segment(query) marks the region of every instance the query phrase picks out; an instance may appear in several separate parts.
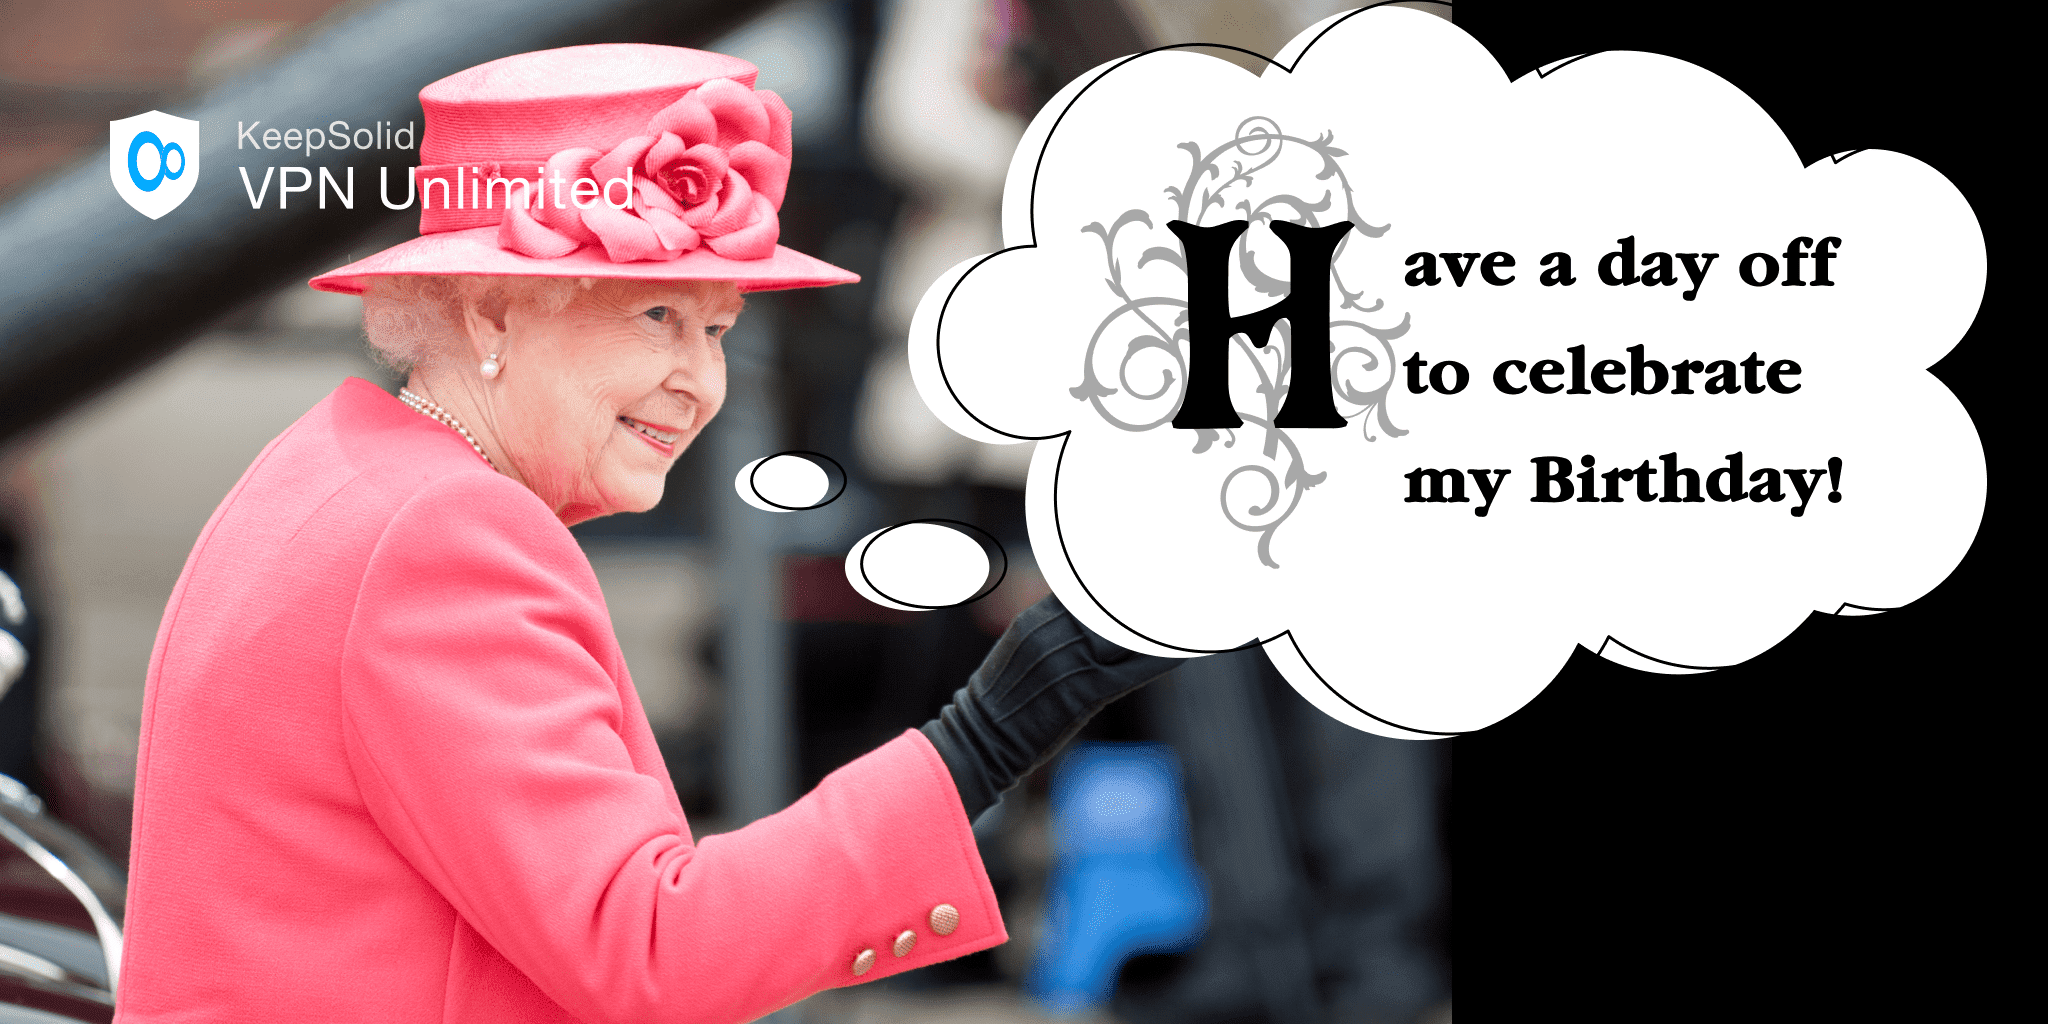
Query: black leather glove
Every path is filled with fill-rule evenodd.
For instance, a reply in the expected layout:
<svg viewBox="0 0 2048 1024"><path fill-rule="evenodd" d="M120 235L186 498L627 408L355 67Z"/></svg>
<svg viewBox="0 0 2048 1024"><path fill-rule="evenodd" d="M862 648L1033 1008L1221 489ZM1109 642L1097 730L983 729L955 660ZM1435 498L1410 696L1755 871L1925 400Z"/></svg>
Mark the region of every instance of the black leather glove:
<svg viewBox="0 0 2048 1024"><path fill-rule="evenodd" d="M1004 791L1049 759L1105 705L1172 670L1182 659L1136 654L1098 636L1075 619L1054 596L1048 596L1018 616L952 701L921 729L948 766L970 821L996 802Z"/></svg>

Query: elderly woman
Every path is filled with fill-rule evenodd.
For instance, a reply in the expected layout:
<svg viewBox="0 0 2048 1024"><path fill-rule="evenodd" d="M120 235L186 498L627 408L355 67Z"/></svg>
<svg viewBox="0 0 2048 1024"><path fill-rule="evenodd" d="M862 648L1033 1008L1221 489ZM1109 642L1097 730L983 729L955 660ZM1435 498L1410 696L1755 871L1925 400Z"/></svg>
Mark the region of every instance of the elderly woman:
<svg viewBox="0 0 2048 1024"><path fill-rule="evenodd" d="M790 151L789 113L741 60L664 46L591 46L516 56L453 75L423 90L422 237L316 279L315 288L362 294L372 343L411 374L399 397L349 379L266 448L205 526L167 608L148 673L137 787L120 1021L747 1021L826 987L871 980L988 947L1006 938L968 823L1107 702L1168 667L1094 638L1051 599L1021 617L941 716L842 768L784 812L695 844L621 657L597 583L567 525L656 505L672 463L717 412L725 394L720 339L740 318L743 291L843 283L853 276L774 243ZM514 194L501 180L525 176L528 195L507 209Z"/></svg>

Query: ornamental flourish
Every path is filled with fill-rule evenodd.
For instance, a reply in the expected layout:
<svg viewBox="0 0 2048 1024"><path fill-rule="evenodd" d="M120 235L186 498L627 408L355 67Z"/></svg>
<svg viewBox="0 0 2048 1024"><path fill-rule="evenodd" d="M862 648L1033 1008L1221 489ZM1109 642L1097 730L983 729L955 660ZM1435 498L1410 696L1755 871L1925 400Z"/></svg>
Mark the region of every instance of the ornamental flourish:
<svg viewBox="0 0 2048 1024"><path fill-rule="evenodd" d="M1192 162L1184 181L1163 188L1173 213L1158 224L1148 209L1128 209L1107 227L1096 221L1080 229L1101 239L1107 266L1106 286L1117 302L1095 326L1084 356L1081 381L1068 392L1118 429L1142 433L1168 425L1182 405L1188 373L1188 269L1182 250L1164 223L1175 219L1203 227L1236 219L1269 227L1276 219L1312 228L1348 221L1359 235L1376 240L1391 226L1369 224L1360 214L1331 132L1314 139L1286 135L1272 119L1255 116L1241 122L1232 139L1207 150L1193 140L1179 145ZM1247 461L1227 473L1218 493L1222 513L1231 524L1256 536L1260 562L1278 568L1269 551L1273 536L1310 490L1325 481L1328 471L1311 471L1287 429L1273 426L1291 383L1291 324L1282 320L1268 345L1239 333L1232 338L1232 373L1253 372L1255 407L1233 406L1257 445L1239 446L1239 430L1195 429L1193 454L1227 450ZM1383 299L1364 305L1364 289L1347 286L1340 269L1342 255L1354 239L1347 231L1329 263L1332 308L1329 380L1339 413L1371 443L1375 429L1394 438L1408 433L1392 422L1387 407L1397 361L1391 342L1404 336L1411 324L1406 314L1392 327L1376 327L1362 319L1383 311ZM1135 251L1139 270L1157 261L1180 270L1181 287L1160 294L1133 294L1124 277L1124 259ZM1236 269L1255 292L1278 299L1289 295L1289 284L1260 269L1249 231L1236 242ZM1327 185L1316 200L1263 184L1276 181L1296 186L1309 175Z"/></svg>

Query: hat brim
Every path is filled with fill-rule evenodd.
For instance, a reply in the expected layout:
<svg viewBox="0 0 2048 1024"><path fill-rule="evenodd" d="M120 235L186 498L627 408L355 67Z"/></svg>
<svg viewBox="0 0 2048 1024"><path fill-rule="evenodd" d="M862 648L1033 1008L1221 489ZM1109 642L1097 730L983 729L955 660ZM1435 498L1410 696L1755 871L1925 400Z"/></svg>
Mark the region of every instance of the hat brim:
<svg viewBox="0 0 2048 1024"><path fill-rule="evenodd" d="M587 246L563 258L538 259L500 248L495 226L423 235L312 279L309 285L319 290L360 296L369 278L396 275L447 275L581 277L641 280L701 280L732 281L744 293L854 283L860 276L780 245L770 257L753 260L729 260L703 247L670 261L611 262L599 246Z"/></svg>

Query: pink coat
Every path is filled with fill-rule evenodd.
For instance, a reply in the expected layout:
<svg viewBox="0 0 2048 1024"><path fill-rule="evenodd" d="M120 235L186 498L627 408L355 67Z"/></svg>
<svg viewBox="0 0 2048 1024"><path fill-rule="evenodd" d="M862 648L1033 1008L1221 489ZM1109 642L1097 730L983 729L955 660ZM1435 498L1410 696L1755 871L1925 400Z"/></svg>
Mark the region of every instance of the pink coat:
<svg viewBox="0 0 2048 1024"><path fill-rule="evenodd" d="M732 1022L750 1020L821 989L876 979L1002 943L1007 936L947 768L914 729L838 771L783 813L695 845L619 650L596 579L574 539L533 493L489 469L459 437L362 380L350 379L269 445L205 526L167 607L146 680L119 1022Z"/></svg>

